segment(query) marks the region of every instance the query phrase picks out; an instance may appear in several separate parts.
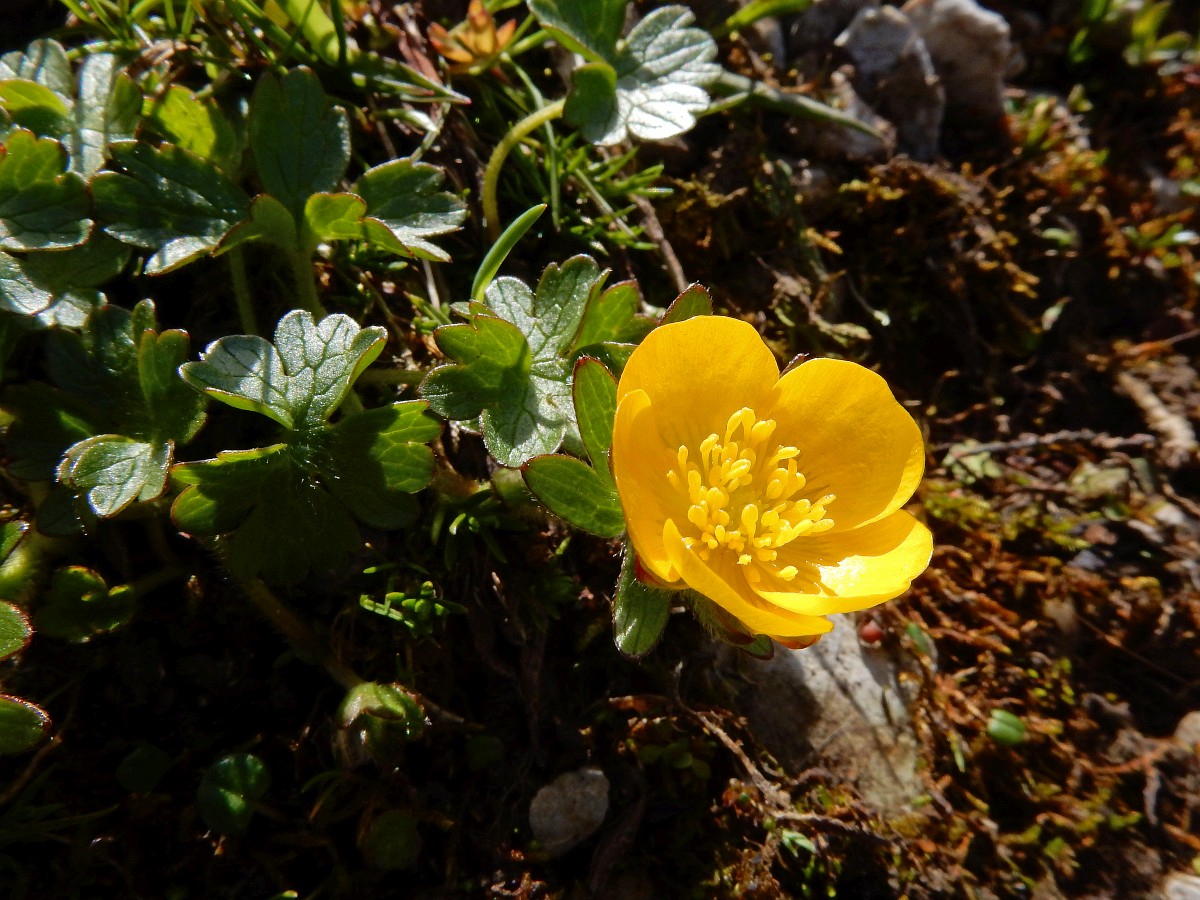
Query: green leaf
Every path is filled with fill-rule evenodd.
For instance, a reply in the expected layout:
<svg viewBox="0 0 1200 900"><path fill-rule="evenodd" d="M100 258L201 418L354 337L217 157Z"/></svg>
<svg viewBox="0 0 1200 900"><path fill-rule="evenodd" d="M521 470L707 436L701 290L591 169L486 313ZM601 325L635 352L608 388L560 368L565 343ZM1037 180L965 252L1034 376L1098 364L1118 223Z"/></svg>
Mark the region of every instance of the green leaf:
<svg viewBox="0 0 1200 900"><path fill-rule="evenodd" d="M534 295L523 282L511 277L500 278L490 284L485 294L485 303L502 318L514 324L526 336L535 364L552 359L568 350L572 344L592 293L600 288L607 273L602 273L597 263L588 256L574 256L560 266L552 263L545 269Z"/></svg>
<svg viewBox="0 0 1200 900"><path fill-rule="evenodd" d="M102 172L91 181L98 219L104 223L104 232L126 243L156 251L146 260L145 273L151 275L164 274L212 251L230 229L248 215L249 197L210 163L169 143L157 149L141 143L123 142L112 146L114 160L126 173Z"/></svg>
<svg viewBox="0 0 1200 900"><path fill-rule="evenodd" d="M590 62L579 66L571 72L571 87L565 102L563 114L566 121L594 142L597 135L605 135L614 127L612 123L619 121L620 116L617 95L617 72L608 62Z"/></svg>
<svg viewBox="0 0 1200 900"><path fill-rule="evenodd" d="M13 66L0 65L0 107L6 110L16 123L42 136L60 140L69 153L69 169L86 178L97 172L108 158L112 142L133 138L141 116L142 92L124 71L121 61L112 53L87 54L80 66L77 79L72 81L69 64L60 46L41 46L39 54L53 70L24 65L16 59Z"/></svg>
<svg viewBox="0 0 1200 900"><path fill-rule="evenodd" d="M32 635L32 631L27 617L20 609L8 602L0 601L0 660L6 659L21 651L28 643Z"/></svg>
<svg viewBox="0 0 1200 900"><path fill-rule="evenodd" d="M144 300L132 313L118 307L105 307L91 314L81 334L56 329L47 340L48 367L56 388L33 384L7 390L3 401L14 418L10 436L10 452L19 462L11 468L19 478L42 479L55 472L59 480L85 496L97 516L115 515L136 500L146 501L161 495L175 445L191 440L204 422L204 401L184 384L175 371L188 354L187 334L175 330L156 332L153 304Z"/></svg>
<svg viewBox="0 0 1200 900"><path fill-rule="evenodd" d="M63 148L57 141L37 137L30 131L17 129L8 135L4 154L0 159L0 248L8 250L29 250L63 248L77 245L85 241L92 223L87 217L88 203L84 182L76 174L67 172Z"/></svg>
<svg viewBox="0 0 1200 900"><path fill-rule="evenodd" d="M604 537L614 537L625 531L625 520L614 484L595 470L576 458L562 455L537 456L525 464L523 471L526 484L551 512L579 528Z"/></svg>
<svg viewBox="0 0 1200 900"><path fill-rule="evenodd" d="M362 198L350 193L317 193L309 197L304 209L298 247L306 256L310 255L319 243L340 240L369 240L369 230L364 218L366 211L366 203ZM385 241L391 233L385 231Z"/></svg>
<svg viewBox="0 0 1200 900"><path fill-rule="evenodd" d="M116 774L118 783L130 793L148 793L154 790L174 763L172 757L159 747L146 743L140 743L117 765Z"/></svg>
<svg viewBox="0 0 1200 900"><path fill-rule="evenodd" d="M202 818L210 828L222 834L236 836L245 833L253 816L256 804L269 790L271 778L265 763L257 755L245 753L221 757L204 774L197 791L197 808Z"/></svg>
<svg viewBox="0 0 1200 900"><path fill-rule="evenodd" d="M105 303L106 296L95 288L119 274L127 263L131 252L130 247L97 232L85 244L65 250L36 252L18 256L0 252L0 310L36 318L37 325L81 328L90 313Z"/></svg>
<svg viewBox="0 0 1200 900"><path fill-rule="evenodd" d="M475 301L483 304L486 289L495 277L504 261L527 231L540 217L548 205L544 203L532 207L509 224L501 235L487 252L478 269L471 287L471 297Z"/></svg>
<svg viewBox="0 0 1200 900"><path fill-rule="evenodd" d="M124 585L109 589L104 579L91 569L78 566L57 569L50 587L35 615L35 624L38 632L48 636L74 642L85 642L97 635L109 632L127 623L135 612L135 600L131 589Z"/></svg>
<svg viewBox="0 0 1200 900"><path fill-rule="evenodd" d="M60 95L69 95L73 88L70 61L64 48L55 40L41 39L30 43L25 51L13 51L0 56L0 80L17 79L33 81Z"/></svg>
<svg viewBox="0 0 1200 900"><path fill-rule="evenodd" d="M264 194L255 198L250 205L248 217L228 231L218 244L214 252L219 255L247 241L260 239L291 250L301 251L302 247L298 223L281 203L272 196Z"/></svg>
<svg viewBox="0 0 1200 900"><path fill-rule="evenodd" d="M650 587L637 579L635 557L632 549L627 549L623 560L614 603L614 622L615 642L619 652L634 657L645 656L659 640L669 618L672 601L671 592Z"/></svg>
<svg viewBox="0 0 1200 900"><path fill-rule="evenodd" d="M269 73L261 77L252 100L248 121L250 145L264 190L282 203L299 223L302 219L304 207L311 194L335 191L350 160L349 121L344 110L333 105L325 93L317 76L308 68L297 68L286 73L281 79Z"/></svg>
<svg viewBox="0 0 1200 900"><path fill-rule="evenodd" d="M199 361L183 364L180 373L190 385L233 407L260 412L290 429L312 428L325 423L342 402L360 373L381 353L387 336L383 328L376 326L361 329L348 315L331 314L316 323L310 311L294 310L285 315L277 325L273 344L257 336L237 335L222 338L209 345Z"/></svg>
<svg viewBox="0 0 1200 900"><path fill-rule="evenodd" d="M585 449L595 469L605 481L612 482L608 459L611 443L617 403L617 381L600 362L590 358L583 358L577 364L574 371L572 395L579 431Z"/></svg>
<svg viewBox="0 0 1200 900"><path fill-rule="evenodd" d="M623 44L597 52L598 61L612 66L612 76L600 65L583 66L578 80L573 80L573 90L583 90L585 100L566 102L565 117L591 142L603 145L617 144L631 136L644 140L663 140L683 133L694 127L696 116L710 105L706 88L722 71L714 62L718 50L711 36L699 28L688 27L695 20L691 11L681 6L667 6L652 11L634 27Z"/></svg>
<svg viewBox="0 0 1200 900"><path fill-rule="evenodd" d="M86 56L79 70L78 87L70 129L62 138L70 155L70 169L88 178L102 167L109 156L111 146L116 142L133 138L141 117L142 93L125 72L118 58L111 54L100 53Z"/></svg>
<svg viewBox="0 0 1200 900"><path fill-rule="evenodd" d="M661 325L684 321L693 317L713 314L713 308L711 298L707 290L699 284L693 284L677 296L665 312L660 323Z"/></svg>
<svg viewBox="0 0 1200 900"><path fill-rule="evenodd" d="M360 845L364 856L371 866L388 871L393 871L413 868L419 862L423 844L418 828L418 821L411 813L400 810L389 810L373 820Z"/></svg>
<svg viewBox="0 0 1200 900"><path fill-rule="evenodd" d="M515 467L536 456L553 453L575 426L570 394L570 368L567 356L588 302L599 291L605 276L593 259L578 255L560 266L552 264L545 270L535 293L518 279L507 277L491 282L485 293L487 305L470 307L470 324L443 326L434 333L441 352L458 363L435 368L421 385L421 393L434 411L450 419L480 419L480 429L490 454L503 465Z"/></svg>
<svg viewBox="0 0 1200 900"><path fill-rule="evenodd" d="M6 694L0 694L0 756L24 753L36 746L43 738L50 728L50 716L38 706L28 701Z"/></svg>
<svg viewBox="0 0 1200 900"><path fill-rule="evenodd" d="M403 741L416 739L423 733L425 722L424 710L408 690L402 684L367 682L352 688L347 694L339 708L338 719L342 728L359 732L374 749L383 749L393 738Z"/></svg>
<svg viewBox="0 0 1200 900"><path fill-rule="evenodd" d="M541 26L565 47L590 59L605 59L610 56L620 36L625 21L627 0L530 0L529 7Z"/></svg>
<svg viewBox="0 0 1200 900"><path fill-rule="evenodd" d="M166 489L167 471L174 447L171 441L155 444L138 441L118 435L98 435L74 444L65 453L57 471L58 479L81 492L97 516L112 517L135 501L147 502L161 496Z"/></svg>
<svg viewBox="0 0 1200 900"><path fill-rule="evenodd" d="M635 281L626 281L611 286L588 303L575 342L575 352L586 352L586 348L603 343L637 343L652 329L654 322L637 314L642 301Z"/></svg>
<svg viewBox="0 0 1200 900"><path fill-rule="evenodd" d="M235 175L241 152L240 142L236 132L216 101L212 96L199 97L181 85L172 85L151 102L145 112L148 124L169 142L210 162L223 171Z"/></svg>
<svg viewBox="0 0 1200 900"><path fill-rule="evenodd" d="M410 257L449 262L450 256L427 239L458 230L466 215L466 207L455 195L440 190L445 175L439 167L406 159L395 160L370 169L355 183L354 190L366 202L366 215L384 225L401 249L367 235L386 248Z"/></svg>
<svg viewBox="0 0 1200 900"><path fill-rule="evenodd" d="M1025 724L1019 717L1004 709L993 709L987 724L987 735L997 743L1009 747L1017 746L1024 741L1027 735L1027 730Z"/></svg>

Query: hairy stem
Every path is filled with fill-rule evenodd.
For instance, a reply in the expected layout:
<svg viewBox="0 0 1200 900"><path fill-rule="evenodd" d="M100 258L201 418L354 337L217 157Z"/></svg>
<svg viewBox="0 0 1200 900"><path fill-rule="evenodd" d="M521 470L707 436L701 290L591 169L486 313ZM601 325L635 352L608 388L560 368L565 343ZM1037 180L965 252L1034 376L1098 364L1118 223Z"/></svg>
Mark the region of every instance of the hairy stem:
<svg viewBox="0 0 1200 900"><path fill-rule="evenodd" d="M499 237L501 231L497 198L499 175L505 160L509 154L528 134L547 123L562 116L565 105L565 99L560 99L531 113L511 127L493 151L485 170L481 194L485 223L490 239L494 241Z"/></svg>
<svg viewBox="0 0 1200 900"><path fill-rule="evenodd" d="M294 250L286 251L292 271L297 293L297 300L300 308L310 312L318 321L325 316L325 310L318 296L311 259L306 255Z"/></svg>

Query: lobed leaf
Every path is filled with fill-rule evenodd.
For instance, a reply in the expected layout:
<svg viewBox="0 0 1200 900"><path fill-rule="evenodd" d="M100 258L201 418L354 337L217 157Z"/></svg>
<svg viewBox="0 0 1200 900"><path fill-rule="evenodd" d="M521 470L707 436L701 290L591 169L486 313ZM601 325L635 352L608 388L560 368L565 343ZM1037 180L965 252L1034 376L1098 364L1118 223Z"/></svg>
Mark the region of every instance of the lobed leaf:
<svg viewBox="0 0 1200 900"><path fill-rule="evenodd" d="M246 194L212 164L185 150L167 143L158 148L134 142L121 142L112 147L113 158L125 173L102 172L91 181L97 216L104 224L104 231L121 241L154 251L146 261L145 272L151 275L166 273L214 250L233 226L247 218L250 201Z"/></svg>
<svg viewBox="0 0 1200 900"><path fill-rule="evenodd" d="M64 149L56 140L37 137L27 129L16 129L9 134L0 161L0 248L7 250L31 250L65 248L80 244L86 239L92 224L87 216L88 204L84 183L76 174L67 172Z"/></svg>
<svg viewBox="0 0 1200 900"><path fill-rule="evenodd" d="M368 170L355 184L354 190L366 204L366 215L382 224L395 242L384 242L372 232L366 238L388 249L410 257L449 262L450 256L427 239L459 229L467 213L465 205L453 194L440 190L444 175L439 167L406 159L399 159Z"/></svg>
<svg viewBox="0 0 1200 900"><path fill-rule="evenodd" d="M627 549L623 559L613 607L615 642L619 651L629 656L640 657L648 653L659 640L670 616L671 592L651 587L638 580L636 576L636 561L632 549Z"/></svg>
<svg viewBox="0 0 1200 900"><path fill-rule="evenodd" d="M81 566L72 566L56 570L52 583L35 615L35 624L39 633L74 642L85 642L96 636L116 629L127 623L135 611L133 590L124 584L110 590L102 577L92 570Z"/></svg>
<svg viewBox="0 0 1200 900"><path fill-rule="evenodd" d="M161 496L166 489L167 471L175 446L169 441L154 444L116 435L100 435L88 438L73 445L66 451L57 470L58 480L71 486L81 493L98 516L109 517L116 515L135 501L147 502Z"/></svg>
<svg viewBox="0 0 1200 900"><path fill-rule="evenodd" d="M245 832L253 816L255 805L269 790L271 780L269 771L263 761L254 754L243 753L223 757L215 762L204 774L197 791L197 807L203 820L214 830L222 834L237 836Z"/></svg>
<svg viewBox="0 0 1200 900"><path fill-rule="evenodd" d="M312 428L324 424L342 402L357 377L382 351L387 335L382 327L361 328L344 314L331 314L317 323L309 311L293 310L278 321L273 344L257 336L235 335L219 339L208 346L198 362L185 363L179 372L190 385L236 408L252 410L272 418L288 429Z"/></svg>
<svg viewBox="0 0 1200 900"><path fill-rule="evenodd" d="M128 262L131 251L130 247L97 232L85 244L65 250L35 252L17 256L0 251L0 310L33 318L41 326L82 327L89 314L106 302L105 295L96 288L118 274Z"/></svg>
<svg viewBox="0 0 1200 900"><path fill-rule="evenodd" d="M590 59L606 59L611 55L620 37L625 20L627 0L529 0L529 7L541 26L565 47Z"/></svg>
<svg viewBox="0 0 1200 900"><path fill-rule="evenodd" d="M148 104L144 111L147 123L169 142L210 162L222 171L235 174L241 154L241 143L236 131L212 96L201 97L180 85L172 85Z"/></svg>

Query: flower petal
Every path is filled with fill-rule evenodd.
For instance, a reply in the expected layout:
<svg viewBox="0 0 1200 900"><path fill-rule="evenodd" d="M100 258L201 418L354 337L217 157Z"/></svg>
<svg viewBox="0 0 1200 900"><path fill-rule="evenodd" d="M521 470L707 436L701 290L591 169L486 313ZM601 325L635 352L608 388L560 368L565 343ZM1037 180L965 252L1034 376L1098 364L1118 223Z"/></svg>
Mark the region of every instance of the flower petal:
<svg viewBox="0 0 1200 900"><path fill-rule="evenodd" d="M896 400L881 376L852 362L814 358L780 378L773 392L773 403L765 413L779 422L775 437L783 444L796 446L800 452L796 462L808 481L806 492L814 500L829 492L836 496L827 513L835 521L834 533L884 518L902 507L919 484L924 468L924 449L920 430L909 413Z"/></svg>
<svg viewBox="0 0 1200 900"><path fill-rule="evenodd" d="M699 316L654 329L631 355L620 377L618 399L636 390L644 390L657 411L664 441L674 449L683 444L694 447L710 433L723 431L730 415L745 406L758 411L767 404L770 390L778 379L777 361L755 329L745 321L719 316Z"/></svg>
<svg viewBox="0 0 1200 900"><path fill-rule="evenodd" d="M928 566L932 552L932 535L926 527L906 511L899 511L885 518L845 533L832 531L817 537L800 539L781 550L778 565L794 565L801 572L793 583L771 578L756 591L761 598L793 613L814 616L864 609L897 596L907 590L912 580ZM819 593L804 593L796 591L805 576L811 576Z"/></svg>
<svg viewBox="0 0 1200 900"><path fill-rule="evenodd" d="M671 561L688 587L707 597L741 622L753 633L786 638L822 634L831 630L832 624L827 619L791 612L761 599L748 586L736 563L727 554L717 554L710 565L684 547L682 538L674 522L668 521L664 529L664 542Z"/></svg>
<svg viewBox="0 0 1200 900"><path fill-rule="evenodd" d="M676 463L676 449L660 440L655 414L646 391L638 390L625 395L619 402L614 423L611 457L613 472L629 535L639 560L645 568L668 584L680 577L671 565L664 547L662 535L663 523L674 516L686 516L686 497L676 492L667 479L667 473Z"/></svg>

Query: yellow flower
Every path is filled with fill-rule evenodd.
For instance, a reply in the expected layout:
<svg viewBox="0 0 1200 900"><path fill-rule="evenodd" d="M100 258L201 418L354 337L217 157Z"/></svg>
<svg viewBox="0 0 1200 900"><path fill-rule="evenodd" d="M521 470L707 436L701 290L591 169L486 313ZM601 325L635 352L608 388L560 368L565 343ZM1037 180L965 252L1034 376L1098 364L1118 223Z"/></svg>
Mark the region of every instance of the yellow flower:
<svg viewBox="0 0 1200 900"><path fill-rule="evenodd" d="M750 324L726 317L704 316L656 328L631 355L620 379L612 448L613 472L639 568L668 588L689 588L709 599L750 633L767 635L797 646L831 629L827 614L864 609L901 594L929 563L933 542L928 529L900 507L911 497L923 474L924 450L919 429L880 376L852 362L815 358L780 376L774 356Z"/></svg>

